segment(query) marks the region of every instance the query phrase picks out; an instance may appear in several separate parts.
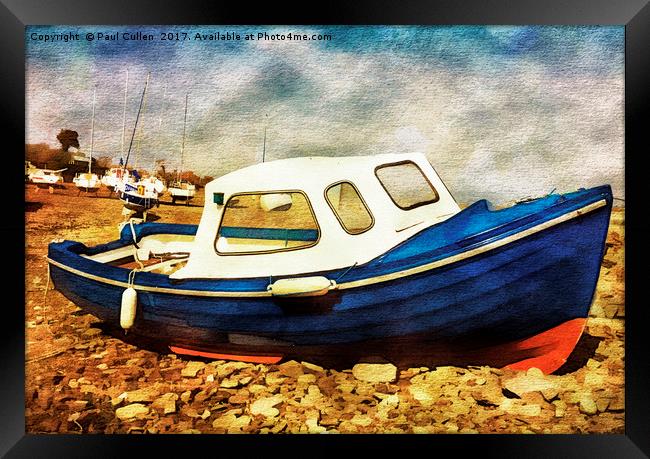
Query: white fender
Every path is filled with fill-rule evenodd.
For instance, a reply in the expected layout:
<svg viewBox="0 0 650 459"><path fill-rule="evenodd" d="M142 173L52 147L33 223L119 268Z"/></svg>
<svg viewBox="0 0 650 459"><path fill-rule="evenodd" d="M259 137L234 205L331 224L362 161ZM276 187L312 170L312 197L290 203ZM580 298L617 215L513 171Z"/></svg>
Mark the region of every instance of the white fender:
<svg viewBox="0 0 650 459"><path fill-rule="evenodd" d="M271 284L266 288L274 296L317 296L324 295L331 290L337 288L336 282L321 276L315 276L311 277L295 278L281 279Z"/></svg>
<svg viewBox="0 0 650 459"><path fill-rule="evenodd" d="M124 330L128 330L134 323L137 307L137 293L135 289L129 286L123 293L121 302L120 321L120 325Z"/></svg>

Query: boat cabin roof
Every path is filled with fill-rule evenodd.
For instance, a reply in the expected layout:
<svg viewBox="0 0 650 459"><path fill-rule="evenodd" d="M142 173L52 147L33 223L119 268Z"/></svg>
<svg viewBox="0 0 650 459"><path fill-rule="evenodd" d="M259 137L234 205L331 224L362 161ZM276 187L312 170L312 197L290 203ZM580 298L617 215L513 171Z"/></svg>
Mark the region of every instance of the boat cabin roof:
<svg viewBox="0 0 650 459"><path fill-rule="evenodd" d="M422 153L346 157L307 157L286 159L256 164L219 177L206 185L204 210L187 265L173 274L172 278L227 278L294 275L341 268L370 261L423 229L445 220L461 210L434 169Z"/></svg>

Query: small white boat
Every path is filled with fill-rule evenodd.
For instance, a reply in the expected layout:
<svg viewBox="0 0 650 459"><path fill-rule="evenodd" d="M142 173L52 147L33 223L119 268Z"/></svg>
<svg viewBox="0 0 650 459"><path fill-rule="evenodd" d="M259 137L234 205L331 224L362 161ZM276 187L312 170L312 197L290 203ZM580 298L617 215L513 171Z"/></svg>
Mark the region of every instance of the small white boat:
<svg viewBox="0 0 650 459"><path fill-rule="evenodd" d="M193 199L196 193L196 189L195 185L187 181L184 180L172 182L168 188L168 190L171 196L172 203L176 204L176 201L185 201L187 205L191 199Z"/></svg>
<svg viewBox="0 0 650 459"><path fill-rule="evenodd" d="M28 174L28 178L30 182L35 184L40 187L41 186L63 186L63 178L61 174L66 168L58 170L40 169L34 170Z"/></svg>
<svg viewBox="0 0 650 459"><path fill-rule="evenodd" d="M97 192L101 186L101 181L97 175L93 173L79 173L74 177L73 182L80 192L82 191L91 192Z"/></svg>
<svg viewBox="0 0 650 459"><path fill-rule="evenodd" d="M164 191L164 185L162 181L155 177L147 177L135 182L118 182L116 189L119 197L123 202L125 208L138 212L144 212L156 206L159 206L159 194Z"/></svg>
<svg viewBox="0 0 650 459"><path fill-rule="evenodd" d="M77 173L73 180L74 185L79 189L79 194L83 191L96 193L101 186L101 182L97 174L92 173L92 156L94 145L94 130L95 108L96 92L94 89L93 96L91 126L91 144L88 163L88 173Z"/></svg>
<svg viewBox="0 0 650 459"><path fill-rule="evenodd" d="M185 135L187 116L187 105L188 97L186 94L185 103L185 109L183 133L181 148L181 161L176 181L172 182L168 188L173 204L177 201L185 201L186 205L195 196L196 190L195 185L186 180L182 180L183 159Z"/></svg>
<svg viewBox="0 0 650 459"><path fill-rule="evenodd" d="M121 167L115 167L109 169L101 179L101 183L112 191L115 191L118 183L123 182L129 182L130 178L130 171Z"/></svg>

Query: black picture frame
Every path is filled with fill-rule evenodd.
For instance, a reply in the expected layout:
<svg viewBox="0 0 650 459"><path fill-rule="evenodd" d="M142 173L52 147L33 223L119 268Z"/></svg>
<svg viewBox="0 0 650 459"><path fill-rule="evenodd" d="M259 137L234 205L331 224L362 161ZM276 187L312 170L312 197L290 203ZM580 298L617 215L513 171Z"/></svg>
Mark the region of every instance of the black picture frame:
<svg viewBox="0 0 650 459"><path fill-rule="evenodd" d="M204 446L210 455L234 454L223 448L238 448L237 454L270 454L280 447L285 454L292 451L312 454L315 442L320 448L355 449L357 455L392 447L402 454L465 455L468 448L485 457L648 457L650 449L650 405L648 371L650 361L645 354L644 332L648 324L648 308L641 298L645 274L643 267L648 255L647 237L650 233L640 190L644 168L640 164L647 153L647 128L650 70L650 9L647 0L582 0L570 1L507 0L423 1L304 2L282 5L272 2L260 5L204 0L162 1L148 0L0 0L0 42L3 66L0 75L0 85L6 158L10 159L4 182L11 195L9 207L5 204L1 227L5 251L2 287L8 294L2 308L0 411L0 454L9 457L116 457L125 454L173 456L191 454L188 448ZM19 181L20 151L24 151L25 113L25 47L24 26L40 24L211 24L482 24L625 25L625 135L626 243L631 249L626 250L626 410L625 435L462 435L440 436L409 435L351 436L186 436L166 435L137 437L117 435L27 435L25 431L24 402L24 288L24 210L24 185Z"/></svg>

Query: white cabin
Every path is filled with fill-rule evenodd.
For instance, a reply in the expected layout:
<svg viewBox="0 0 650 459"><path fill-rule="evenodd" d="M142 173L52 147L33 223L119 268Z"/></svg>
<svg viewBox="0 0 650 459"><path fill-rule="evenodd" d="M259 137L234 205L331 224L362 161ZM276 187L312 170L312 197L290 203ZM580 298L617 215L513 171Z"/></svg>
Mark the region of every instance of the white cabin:
<svg viewBox="0 0 650 459"><path fill-rule="evenodd" d="M171 274L170 278L238 278L295 275L347 267L368 262L427 227L445 220L461 210L433 168L421 153L350 157L316 157L294 158L261 163L235 171L212 181L205 188L205 206L186 266Z"/></svg>

